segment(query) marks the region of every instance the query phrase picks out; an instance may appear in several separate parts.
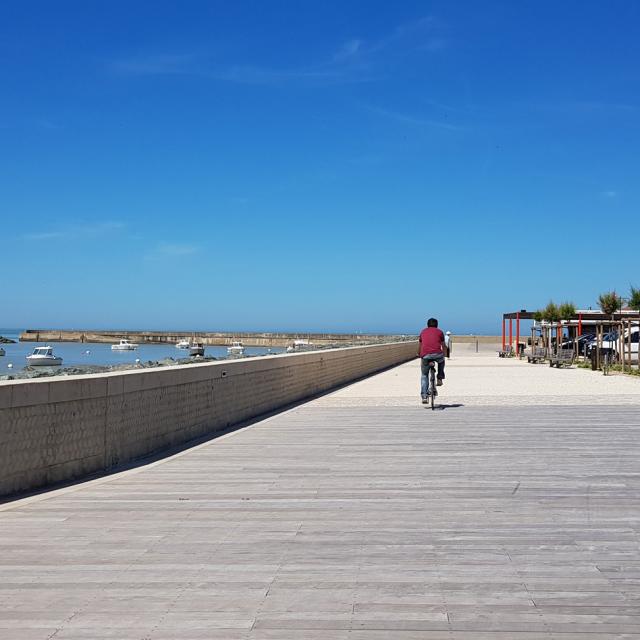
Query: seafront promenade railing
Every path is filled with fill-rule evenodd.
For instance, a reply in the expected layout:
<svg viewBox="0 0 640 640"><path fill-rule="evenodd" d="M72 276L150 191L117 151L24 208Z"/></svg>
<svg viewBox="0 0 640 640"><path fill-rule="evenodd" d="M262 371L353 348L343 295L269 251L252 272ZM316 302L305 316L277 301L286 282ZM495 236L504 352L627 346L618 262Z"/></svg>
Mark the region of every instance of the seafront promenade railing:
<svg viewBox="0 0 640 640"><path fill-rule="evenodd" d="M151 454L182 445L196 439L215 435L240 423L413 358L417 351L417 342L397 342L386 344L351 347L303 353L111 373L0 382L0 496L31 490L113 468Z"/></svg>

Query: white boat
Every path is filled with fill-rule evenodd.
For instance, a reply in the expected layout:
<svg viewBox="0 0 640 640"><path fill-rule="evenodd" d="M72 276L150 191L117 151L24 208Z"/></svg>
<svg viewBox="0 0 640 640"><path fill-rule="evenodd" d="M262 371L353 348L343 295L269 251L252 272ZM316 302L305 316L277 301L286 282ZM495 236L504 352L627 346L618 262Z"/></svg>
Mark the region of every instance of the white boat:
<svg viewBox="0 0 640 640"><path fill-rule="evenodd" d="M190 356L205 356L205 348L204 343L200 342L192 341L189 345L188 349Z"/></svg>
<svg viewBox="0 0 640 640"><path fill-rule="evenodd" d="M289 353L307 351L312 350L316 347L308 340L304 339L298 339L294 340L293 344L287 347L286 352Z"/></svg>
<svg viewBox="0 0 640 640"><path fill-rule="evenodd" d="M121 339L118 344L111 345L111 350L136 350L139 345L132 343L125 339Z"/></svg>
<svg viewBox="0 0 640 640"><path fill-rule="evenodd" d="M175 346L179 349L185 349L185 350L190 348L190 342L188 339L184 338L183 339L177 342Z"/></svg>
<svg viewBox="0 0 640 640"><path fill-rule="evenodd" d="M42 347L36 347L31 355L27 356L26 359L29 366L60 366L63 361L62 357L54 356L52 346L44 346Z"/></svg>
<svg viewBox="0 0 640 640"><path fill-rule="evenodd" d="M227 347L227 351L228 355L235 356L242 356L245 352L245 348L241 341L233 341L231 345Z"/></svg>

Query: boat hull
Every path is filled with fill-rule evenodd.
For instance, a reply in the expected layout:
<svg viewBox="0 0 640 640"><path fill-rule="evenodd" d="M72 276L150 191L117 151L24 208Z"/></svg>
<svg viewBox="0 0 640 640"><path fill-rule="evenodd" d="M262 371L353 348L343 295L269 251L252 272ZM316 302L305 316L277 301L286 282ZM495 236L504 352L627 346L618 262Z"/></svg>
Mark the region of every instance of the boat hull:
<svg viewBox="0 0 640 640"><path fill-rule="evenodd" d="M26 360L29 366L58 366L62 365L63 359L59 357L47 357L35 358L31 356L27 356Z"/></svg>

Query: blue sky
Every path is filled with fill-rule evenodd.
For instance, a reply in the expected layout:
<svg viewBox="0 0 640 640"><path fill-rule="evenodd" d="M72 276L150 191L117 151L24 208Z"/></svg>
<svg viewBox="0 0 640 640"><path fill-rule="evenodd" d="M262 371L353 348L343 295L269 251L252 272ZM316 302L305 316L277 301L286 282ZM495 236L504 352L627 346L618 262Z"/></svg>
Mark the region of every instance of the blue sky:
<svg viewBox="0 0 640 640"><path fill-rule="evenodd" d="M636 1L499 2L112 2L37 2L4 4L0 22L0 108L2 264L0 326L28 326L279 330L416 331L431 314L454 332L498 333L501 311L542 306L551 298L589 307L601 291L640 283L638 268L640 109L638 25L640 6Z"/></svg>

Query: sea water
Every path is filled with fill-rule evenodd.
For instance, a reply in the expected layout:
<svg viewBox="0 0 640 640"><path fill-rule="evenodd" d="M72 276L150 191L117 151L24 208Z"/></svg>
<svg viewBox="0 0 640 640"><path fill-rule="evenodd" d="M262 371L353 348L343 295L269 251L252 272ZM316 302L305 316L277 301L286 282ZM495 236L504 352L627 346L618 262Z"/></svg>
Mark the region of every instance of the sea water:
<svg viewBox="0 0 640 640"><path fill-rule="evenodd" d="M16 340L16 344L0 344L7 354L0 358L0 375L8 373L9 369L8 364L12 364L14 372L26 366L26 356L32 353L35 347L48 345L53 347L54 354L63 358L63 367L69 367L85 365L95 365L106 366L126 364L134 365L137 358L142 362L162 360L168 358L181 359L190 357L187 350L177 348L172 344L140 344L136 350L126 351L111 351L111 343L41 342L18 342L19 337L23 330L12 328L0 328L0 336L11 339ZM274 347L245 347L245 356L263 355L280 353L284 352L284 348ZM223 346L205 346L205 357L227 358L227 349Z"/></svg>

